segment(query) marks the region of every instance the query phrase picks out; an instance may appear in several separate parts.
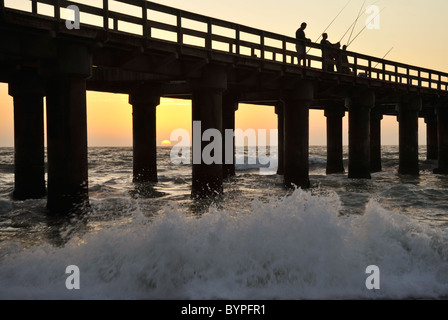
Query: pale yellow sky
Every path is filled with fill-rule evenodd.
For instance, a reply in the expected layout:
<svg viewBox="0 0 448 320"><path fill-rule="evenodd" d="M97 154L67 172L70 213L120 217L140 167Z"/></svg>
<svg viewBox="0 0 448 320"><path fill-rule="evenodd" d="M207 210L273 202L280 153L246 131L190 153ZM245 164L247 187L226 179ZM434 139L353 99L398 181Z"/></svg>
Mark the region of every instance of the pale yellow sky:
<svg viewBox="0 0 448 320"><path fill-rule="evenodd" d="M366 0L365 5L374 4L383 10L380 15L380 28L376 30L364 30L350 46L349 50L380 57L393 47L387 59L447 72L448 68L446 57L448 50L445 33L448 28L448 21L445 16L448 11L448 0ZM223 1L203 0L155 0L155 2L202 14L294 37L296 28L304 21L308 23L307 36L315 41L345 5L350 3L327 31L330 41L337 42L348 29L356 17L364 0L278 0L227 0ZM132 128L131 107L128 103L128 96L88 92L88 146L132 146ZM191 102L183 100L162 99L162 103L158 108L158 142L169 138L171 131L178 128L191 129ZM248 128L259 129L275 129L277 124L273 107L265 107L242 105L236 115L236 127L244 130ZM13 145L13 107L12 98L7 95L7 84L0 84L0 147ZM310 145L325 145L325 119L322 111L311 111L310 120ZM385 117L382 123L382 133L383 145L398 144L398 125L395 117ZM369 15L365 14L360 17L351 39L363 28ZM426 139L424 123L421 119L419 132L420 144L424 144ZM19 6L21 2L30 3L26 0L6 0L5 4L12 3ZM344 120L344 144L347 144L347 116ZM88 0L91 4L101 6L101 0ZM349 31L341 44L348 40Z"/></svg>

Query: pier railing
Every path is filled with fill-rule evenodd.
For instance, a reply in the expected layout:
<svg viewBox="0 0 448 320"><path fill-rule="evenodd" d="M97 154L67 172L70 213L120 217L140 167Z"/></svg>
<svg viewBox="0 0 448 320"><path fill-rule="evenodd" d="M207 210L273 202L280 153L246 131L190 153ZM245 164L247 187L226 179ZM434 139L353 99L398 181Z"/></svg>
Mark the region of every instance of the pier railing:
<svg viewBox="0 0 448 320"><path fill-rule="evenodd" d="M240 56L287 65L298 65L296 46L297 42L295 38L197 14L143 0L0 0L0 11L18 11L63 23L70 17L70 11L65 8L73 4L80 9L81 25L104 29L110 32L123 32L146 38L176 43L180 46L193 46L206 50L223 52L231 55ZM415 86L421 88L428 88L441 91L448 91L448 73L445 73L348 51L343 53L347 58L347 62L344 66L341 60L332 63L339 67L345 67L344 75L355 77L362 77L384 81L394 84L405 86ZM322 58L322 46L316 43L304 42L307 54L305 68L319 69L326 72L327 61ZM343 51L338 51L340 60ZM340 68L334 72L341 72Z"/></svg>

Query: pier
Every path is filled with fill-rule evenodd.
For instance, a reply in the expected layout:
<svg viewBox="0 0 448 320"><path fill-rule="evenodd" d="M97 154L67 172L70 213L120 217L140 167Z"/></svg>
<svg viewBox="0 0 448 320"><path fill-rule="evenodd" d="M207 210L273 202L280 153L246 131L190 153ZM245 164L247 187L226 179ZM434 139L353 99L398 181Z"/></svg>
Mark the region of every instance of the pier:
<svg viewBox="0 0 448 320"><path fill-rule="evenodd" d="M100 8L65 0L32 0L27 10L4 6L6 1L0 0L0 82L9 83L9 94L14 98L15 200L47 197L47 207L52 213L66 212L75 205L84 205L89 203L87 145L86 90L129 95L133 116L133 166L134 182L157 182L156 141L156 109L162 97L192 99L192 121L201 121L201 130L216 129L224 135L225 129L235 129L235 113L240 102L272 106L278 116L279 158L278 174L283 175L285 186L309 188L309 109L323 110L327 121L327 174L347 173L349 179L370 179L373 172L381 171L381 121L385 115L396 116L399 123L399 174L419 175L418 146L418 120L423 117L427 126L428 159L439 161L434 174L448 174L448 73L428 69L348 51L344 52L348 59L347 72L327 71L320 43L304 42L308 53L303 66L297 64L296 39L286 36L142 0L115 0L127 9L119 11L106 0ZM228 157L219 164L198 163L192 166L192 196L199 197L223 193L223 180L235 175L235 161ZM342 147L342 121L347 115L349 123L349 167L344 169ZM67 6L76 5L82 14L80 29L67 27ZM45 180L44 159L44 96L46 100L48 176ZM206 145L193 139L193 145L202 150ZM342 66L342 60L334 62L336 67Z"/></svg>

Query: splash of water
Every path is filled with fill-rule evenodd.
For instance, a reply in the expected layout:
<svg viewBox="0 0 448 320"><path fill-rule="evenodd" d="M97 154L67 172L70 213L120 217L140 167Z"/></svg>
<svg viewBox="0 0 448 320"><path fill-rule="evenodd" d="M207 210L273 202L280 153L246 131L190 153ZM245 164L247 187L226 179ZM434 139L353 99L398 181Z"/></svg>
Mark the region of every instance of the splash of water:
<svg viewBox="0 0 448 320"><path fill-rule="evenodd" d="M62 247L54 247L48 244L24 250L18 243L9 243L2 247L0 254L0 298L5 299L197 299L310 299L379 298L440 298L448 295L448 238L446 232L419 223L406 216L384 209L376 202L370 201L362 215L341 216L341 202L336 193L318 196L297 189L292 195L279 199L271 199L266 202L252 201L250 210L242 213L212 207L201 217L189 215L184 209L173 206L165 206L163 214L148 219L137 206L129 223L120 224L74 237ZM365 288L366 268L370 265L377 265L381 271L381 289L372 291ZM74 264L81 269L81 290L67 290L65 268Z"/></svg>

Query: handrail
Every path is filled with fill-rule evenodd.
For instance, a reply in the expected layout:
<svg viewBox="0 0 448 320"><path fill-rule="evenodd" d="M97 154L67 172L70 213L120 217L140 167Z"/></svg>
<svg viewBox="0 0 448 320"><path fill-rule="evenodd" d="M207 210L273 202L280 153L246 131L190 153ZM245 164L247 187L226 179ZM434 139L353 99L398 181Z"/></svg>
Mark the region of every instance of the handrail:
<svg viewBox="0 0 448 320"><path fill-rule="evenodd" d="M104 29L110 32L122 32L129 33L146 38L174 42L182 46L194 46L209 50L217 51L239 56L244 56L287 65L296 65L297 55L295 47L298 42L295 38L227 21L206 16L143 0L103 0L101 8L91 5L79 3L74 0L29 0L31 4L31 12L25 11L33 15L62 22L61 9L74 5L78 6L81 12L100 19L102 23L92 23L88 21L81 21L81 25L87 25ZM435 89L441 91L448 91L448 73L413 66L406 64L348 51L344 52L339 50L339 55L345 54L349 62L344 66L350 70L347 76L362 76L395 84ZM327 63L320 54L306 54L306 68L319 69L325 72ZM307 52L313 50L322 52L323 47L319 43L303 42ZM40 13L41 5L53 6L53 15ZM0 0L0 10L5 10L24 11L19 9L5 6L4 0ZM188 21L203 25L203 29L189 26ZM123 24L134 26L136 31L119 26ZM341 60L328 62L341 68ZM122 4L127 10L120 10L116 9L117 4ZM227 33L214 32L215 28L225 29ZM163 15L165 19L157 18L157 15Z"/></svg>

